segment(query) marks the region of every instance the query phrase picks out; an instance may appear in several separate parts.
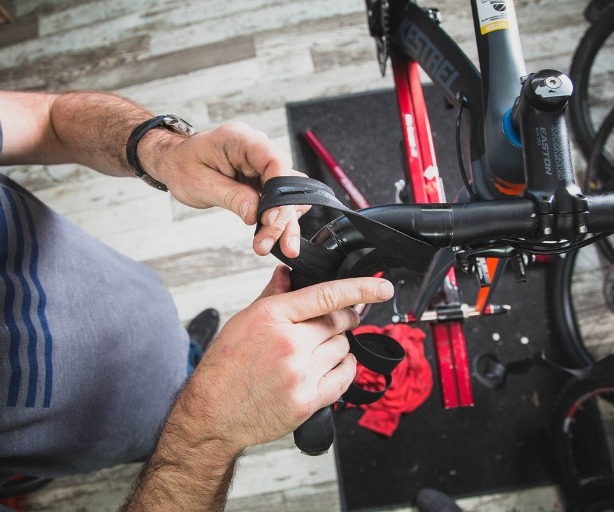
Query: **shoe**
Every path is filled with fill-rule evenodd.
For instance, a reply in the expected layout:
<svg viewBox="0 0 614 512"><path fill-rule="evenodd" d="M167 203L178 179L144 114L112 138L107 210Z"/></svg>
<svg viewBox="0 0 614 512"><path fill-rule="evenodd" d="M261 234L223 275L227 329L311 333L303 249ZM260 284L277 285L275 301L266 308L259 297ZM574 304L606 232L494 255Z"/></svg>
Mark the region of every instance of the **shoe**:
<svg viewBox="0 0 614 512"><path fill-rule="evenodd" d="M462 510L451 497L438 490L425 488L419 491L416 497L416 505L419 511L420 512L463 512Z"/></svg>
<svg viewBox="0 0 614 512"><path fill-rule="evenodd" d="M196 317L191 320L187 327L187 331L191 340L197 344L204 353L218 330L220 319L218 311L213 308L208 308L199 313Z"/></svg>

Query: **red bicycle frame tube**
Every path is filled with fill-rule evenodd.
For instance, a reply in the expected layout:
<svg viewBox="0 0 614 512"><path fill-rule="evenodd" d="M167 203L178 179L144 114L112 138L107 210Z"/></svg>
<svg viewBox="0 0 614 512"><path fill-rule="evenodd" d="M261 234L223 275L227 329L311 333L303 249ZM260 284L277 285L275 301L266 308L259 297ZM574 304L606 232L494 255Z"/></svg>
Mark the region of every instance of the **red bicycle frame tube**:
<svg viewBox="0 0 614 512"><path fill-rule="evenodd" d="M413 61L409 62L392 58L392 65L400 117L404 139L406 162L415 203L445 203L445 196L436 161L429 120L417 63ZM473 405L473 395L464 333L460 321L433 324L432 332L437 356L440 381L444 406L448 408ZM458 288L453 267L446 276L447 288L458 294Z"/></svg>
<svg viewBox="0 0 614 512"><path fill-rule="evenodd" d="M359 209L366 208L370 206L367 200L341 167L316 136L311 130L306 130L302 135L308 144L319 158L325 165L335 179L348 195L353 204Z"/></svg>

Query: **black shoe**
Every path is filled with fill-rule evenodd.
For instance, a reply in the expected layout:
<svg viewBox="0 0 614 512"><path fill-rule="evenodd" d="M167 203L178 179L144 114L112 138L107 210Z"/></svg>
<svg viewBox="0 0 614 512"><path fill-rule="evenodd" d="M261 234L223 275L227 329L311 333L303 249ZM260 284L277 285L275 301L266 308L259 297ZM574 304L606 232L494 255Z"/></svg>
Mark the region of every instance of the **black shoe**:
<svg viewBox="0 0 614 512"><path fill-rule="evenodd" d="M192 319L187 328L190 339L196 343L201 348L203 353L205 352L207 347L212 340L218 329L220 320L219 314L217 310L213 308L208 308L199 313L194 319Z"/></svg>
<svg viewBox="0 0 614 512"><path fill-rule="evenodd" d="M416 506L420 512L462 512L462 509L456 504L452 498L440 491L426 488L418 492L416 499Z"/></svg>

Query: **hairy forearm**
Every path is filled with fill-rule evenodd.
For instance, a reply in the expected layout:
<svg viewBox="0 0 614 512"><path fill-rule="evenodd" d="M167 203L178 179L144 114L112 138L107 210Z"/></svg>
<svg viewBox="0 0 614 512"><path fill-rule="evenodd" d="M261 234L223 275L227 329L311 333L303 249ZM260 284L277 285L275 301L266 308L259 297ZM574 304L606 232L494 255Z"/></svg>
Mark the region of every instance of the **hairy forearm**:
<svg viewBox="0 0 614 512"><path fill-rule="evenodd" d="M210 512L222 512L226 504L228 492L234 472L235 459L221 461L213 445L201 451L200 458L205 459L209 456L212 460L193 465L188 462L177 460L177 453L168 452L164 453L157 452L152 459L144 468L138 480L132 495L122 507L119 512L151 512L175 510L185 512L205 511Z"/></svg>
<svg viewBox="0 0 614 512"><path fill-rule="evenodd" d="M223 512L234 472L236 461L242 451L215 435L208 434L209 427L216 424L215 419L206 417L206 413L195 416L194 408L201 409L197 401L201 397L195 397L188 383L188 388L182 392L175 406L167 419L155 451L150 460L144 467L138 479L132 494L120 512L151 512L175 510L186 512L206 511L211 512Z"/></svg>
<svg viewBox="0 0 614 512"><path fill-rule="evenodd" d="M0 164L41 164L78 163L107 174L118 176L131 176L132 172L126 158L126 143L129 135L136 126L153 116L147 110L123 98L108 93L80 92L59 94L2 92L0 96L0 124L3 135L3 143L0 154ZM152 138L174 138L167 130L160 130L142 142L144 147L150 145Z"/></svg>
<svg viewBox="0 0 614 512"><path fill-rule="evenodd" d="M132 175L127 162L125 151L128 136L135 126L151 117L151 113L124 99L110 94L100 93L70 93L57 96L50 107L50 127L56 140L57 151L50 153L65 162L76 162L106 173L116 175Z"/></svg>

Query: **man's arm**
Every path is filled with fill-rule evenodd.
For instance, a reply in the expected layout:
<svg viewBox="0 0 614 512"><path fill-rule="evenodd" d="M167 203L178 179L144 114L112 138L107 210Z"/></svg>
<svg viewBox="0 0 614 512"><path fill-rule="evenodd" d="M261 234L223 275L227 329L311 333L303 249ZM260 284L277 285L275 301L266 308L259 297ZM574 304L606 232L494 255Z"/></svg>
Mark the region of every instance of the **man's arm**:
<svg viewBox="0 0 614 512"><path fill-rule="evenodd" d="M139 124L153 117L152 113L123 98L108 93L82 92L58 94L20 92L0 92L0 130L1 134L0 165L78 163L112 176L134 176L126 156L126 144L129 136ZM137 155L143 169L155 179L165 184L176 199L190 206L198 208L221 206L239 215L246 224L255 224L261 184L271 177L295 174L288 156L274 147L265 134L240 123L231 123L212 130L189 136L161 128L150 129L138 143ZM263 226L254 237L254 251L262 255L267 254L275 241L279 240L283 252L290 257L298 256L299 238L298 217L308 208L286 206L269 210L262 218Z"/></svg>
<svg viewBox="0 0 614 512"><path fill-rule="evenodd" d="M261 297L245 310L231 318L211 345L177 400L162 431L157 448L142 474L133 494L121 512L182 510L181 511L223 511L236 459L246 447L275 440L293 431L317 410L334 402L345 392L355 376L356 362L344 333L358 325L358 315L347 307L354 304L385 301L393 295L391 282L374 278L357 278L324 283L290 292L288 271L280 266Z"/></svg>
<svg viewBox="0 0 614 512"><path fill-rule="evenodd" d="M3 144L0 160L0 164L43 164L78 163L107 174L118 176L133 176L125 155L126 142L131 130L140 123L152 117L151 113L126 100L110 94L83 92L60 94L9 92L0 92L0 120L2 124Z"/></svg>
<svg viewBox="0 0 614 512"><path fill-rule="evenodd" d="M200 442L198 448L190 449L190 439L193 435L181 425L173 425L169 418L155 453L142 470L131 496L121 508L119 512L149 512L179 510L187 512L194 511L216 512L224 510L235 469L235 464L241 453L228 449L223 442L212 439ZM175 407L182 407L179 401ZM176 416L182 417L175 412Z"/></svg>

